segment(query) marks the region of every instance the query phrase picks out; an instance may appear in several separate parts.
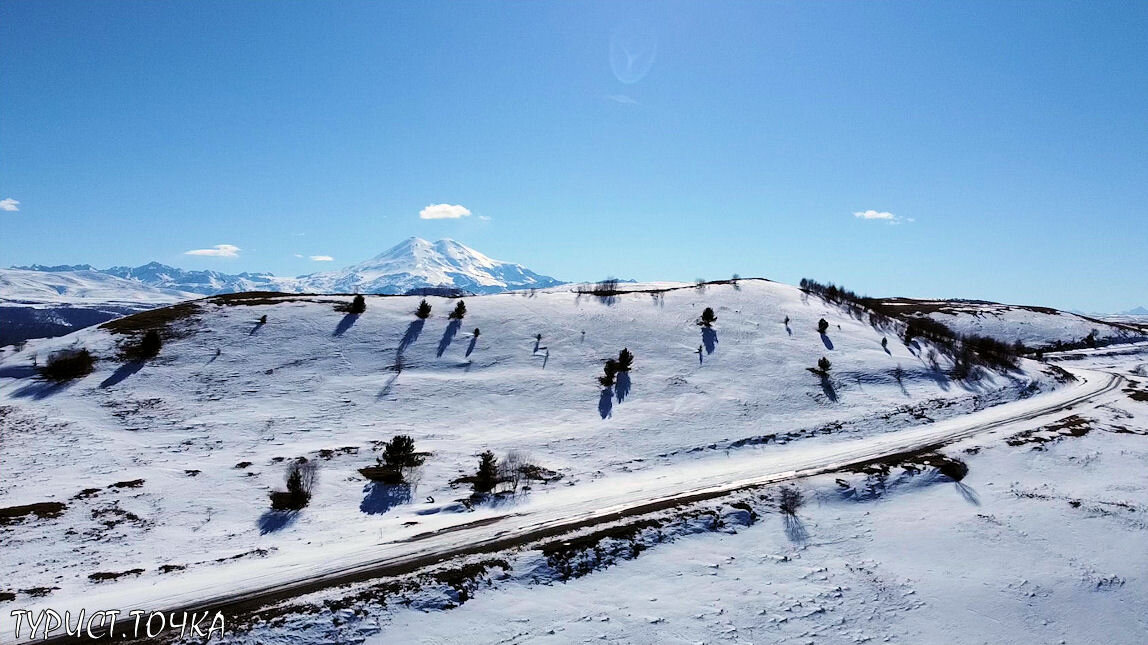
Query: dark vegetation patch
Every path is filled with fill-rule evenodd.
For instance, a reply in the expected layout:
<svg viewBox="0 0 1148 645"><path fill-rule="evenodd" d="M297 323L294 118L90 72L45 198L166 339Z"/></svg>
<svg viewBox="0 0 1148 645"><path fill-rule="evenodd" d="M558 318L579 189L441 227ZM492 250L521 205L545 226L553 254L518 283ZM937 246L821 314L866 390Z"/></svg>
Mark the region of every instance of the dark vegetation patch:
<svg viewBox="0 0 1148 645"><path fill-rule="evenodd" d="M98 583L113 580L117 580L124 577L130 576L135 577L144 573L144 569L140 568L136 568L121 572L99 572L91 574L87 577L93 582Z"/></svg>
<svg viewBox="0 0 1148 645"><path fill-rule="evenodd" d="M1041 370L1059 383L1063 384L1077 381L1077 378L1072 374L1060 366L1054 365L1047 365Z"/></svg>
<svg viewBox="0 0 1148 645"><path fill-rule="evenodd" d="M56 351L52 353L45 364L39 368L39 374L44 380L61 383L84 377L93 371L96 358L85 348Z"/></svg>
<svg viewBox="0 0 1148 645"><path fill-rule="evenodd" d="M196 469L189 469L184 471L186 476L190 477L194 477L200 474L201 472L200 470Z"/></svg>
<svg viewBox="0 0 1148 645"><path fill-rule="evenodd" d="M240 305L247 306L274 304L301 300L298 294L292 294L284 292L270 291L249 291L211 296L206 300L213 304L229 306L236 306Z"/></svg>
<svg viewBox="0 0 1148 645"><path fill-rule="evenodd" d="M360 448L356 446L347 446L335 449L320 449L317 454L322 459L328 460L338 455L351 455L358 454Z"/></svg>
<svg viewBox="0 0 1148 645"><path fill-rule="evenodd" d="M116 488L120 489L127 488L138 488L142 487L146 480L143 479L137 479L135 480L131 480L114 483L108 488Z"/></svg>
<svg viewBox="0 0 1148 645"><path fill-rule="evenodd" d="M922 450L892 455L854 466L851 471L859 474L887 476L895 469L900 468L911 474L919 474L929 468L935 468L942 474L958 482L965 478L968 472L968 467L963 461L928 450Z"/></svg>
<svg viewBox="0 0 1148 645"><path fill-rule="evenodd" d="M19 591L24 594L34 598L44 597L59 589L59 587L34 587L21 590Z"/></svg>
<svg viewBox="0 0 1148 645"><path fill-rule="evenodd" d="M615 542L615 546L623 545L625 559L632 559L648 548L637 540L638 536L646 530L657 530L666 524L666 520L648 519L636 522L606 528L573 538L553 541L541 544L538 549L545 557L549 566L565 580L582 577L602 567L608 556L603 543L609 541Z"/></svg>
<svg viewBox="0 0 1148 645"><path fill-rule="evenodd" d="M98 521L106 531L126 523L131 523L137 526L142 526L147 523L139 516L129 511L124 510L117 505L104 507L91 510L91 518Z"/></svg>
<svg viewBox="0 0 1148 645"><path fill-rule="evenodd" d="M1089 419L1077 415L1073 415L1048 425L1018 433L1005 440L1009 446L1019 446L1033 443L1033 448L1037 450L1043 450L1043 444L1050 442L1057 442L1067 437L1078 437L1086 435L1092 430L1096 419Z"/></svg>
<svg viewBox="0 0 1148 645"><path fill-rule="evenodd" d="M188 566L184 565L170 564L161 565L158 569L159 573L164 574L179 571L186 570Z"/></svg>
<svg viewBox="0 0 1148 645"><path fill-rule="evenodd" d="M1141 386L1141 384L1136 381L1128 380L1127 385L1122 391L1131 399L1138 402L1148 402L1148 389Z"/></svg>
<svg viewBox="0 0 1148 645"><path fill-rule="evenodd" d="M99 327L113 333L128 335L140 335L152 330L159 330L160 335L167 338L175 338L180 335L171 327L176 322L190 319L201 311L201 307L197 303L189 301L146 311L119 318L103 324Z"/></svg>
<svg viewBox="0 0 1148 645"><path fill-rule="evenodd" d="M977 364L1000 370L1016 369L1018 359L1029 350L1021 343L1009 344L990 337L973 334L959 334L941 322L923 315L917 315L909 308L893 305L893 301L862 296L850 290L832 283L824 284L804 277L799 285L804 292L814 294L846 311L850 316L858 320L868 319L870 325L881 330L900 328L906 345L918 338L928 340L954 359L957 367L957 378L965 378L972 375L971 365Z"/></svg>
<svg viewBox="0 0 1148 645"><path fill-rule="evenodd" d="M86 488L72 498L75 499L85 499L94 497L103 489L97 488Z"/></svg>
<svg viewBox="0 0 1148 645"><path fill-rule="evenodd" d="M221 563L252 557L265 557L269 554L269 550L260 548L234 555L216 559L212 562Z"/></svg>
<svg viewBox="0 0 1148 645"><path fill-rule="evenodd" d="M40 519L53 519L62 514L66 509L66 505L60 502L42 502L32 504L0 508L0 524L6 524L20 521L29 516L34 516Z"/></svg>
<svg viewBox="0 0 1148 645"><path fill-rule="evenodd" d="M16 594L12 592L2 591L4 592L0 592L0 602L5 602L12 601L16 599Z"/></svg>
<svg viewBox="0 0 1148 645"><path fill-rule="evenodd" d="M239 469L245 469L253 464L252 463L252 462L247 461L243 461L238 463L234 466L234 468Z"/></svg>

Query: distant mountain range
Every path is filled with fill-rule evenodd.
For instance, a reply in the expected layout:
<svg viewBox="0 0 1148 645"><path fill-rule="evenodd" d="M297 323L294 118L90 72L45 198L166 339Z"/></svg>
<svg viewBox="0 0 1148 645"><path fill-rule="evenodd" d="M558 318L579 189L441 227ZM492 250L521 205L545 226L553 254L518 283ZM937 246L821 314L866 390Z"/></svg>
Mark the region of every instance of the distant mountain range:
<svg viewBox="0 0 1148 645"><path fill-rule="evenodd" d="M154 262L137 267L119 266L101 270L88 265L30 266L13 268L27 273L92 275L102 274L160 290L208 295L257 290L308 293L350 293L401 294L413 290L432 288L450 288L472 293L493 293L510 290L556 286L564 282L539 274L519 264L495 260L454 240L444 239L433 243L417 237L412 237L367 261L336 271L310 274L297 277L281 277L268 273L250 273L228 274L210 270L189 271ZM10 294L0 291L0 298L13 298Z"/></svg>

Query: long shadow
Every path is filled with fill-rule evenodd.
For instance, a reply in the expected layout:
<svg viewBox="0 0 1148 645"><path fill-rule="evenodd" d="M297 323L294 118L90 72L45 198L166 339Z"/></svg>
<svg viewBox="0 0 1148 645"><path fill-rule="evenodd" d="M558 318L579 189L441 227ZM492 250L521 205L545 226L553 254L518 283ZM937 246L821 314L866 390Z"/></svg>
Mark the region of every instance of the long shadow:
<svg viewBox="0 0 1148 645"><path fill-rule="evenodd" d="M820 375L820 384L824 394L832 402L838 402L838 396L831 380L828 375Z"/></svg>
<svg viewBox="0 0 1148 645"><path fill-rule="evenodd" d="M115 385L141 370L145 363L143 360L135 360L123 364L110 376L100 383L100 388L107 388Z"/></svg>
<svg viewBox="0 0 1148 645"><path fill-rule="evenodd" d="M624 371L617 373L617 379L615 389L615 394L617 402L620 403L629 395L631 388L631 380L629 372Z"/></svg>
<svg viewBox="0 0 1148 645"><path fill-rule="evenodd" d="M702 326L702 340L707 354L711 354L715 351L718 340L716 331L710 327L706 327Z"/></svg>
<svg viewBox="0 0 1148 645"><path fill-rule="evenodd" d="M421 333L425 324L425 319L418 319L411 322L399 343L398 350L400 354L406 350L409 346L415 342Z"/></svg>
<svg viewBox="0 0 1148 645"><path fill-rule="evenodd" d="M787 538L792 542L799 543L806 541L809 535L807 530L802 521L797 516L785 514L784 517L784 527Z"/></svg>
<svg viewBox="0 0 1148 645"><path fill-rule="evenodd" d="M393 367L394 374L388 379L379 393L376 397L377 400L384 398L389 395L402 370L401 363Z"/></svg>
<svg viewBox="0 0 1148 645"><path fill-rule="evenodd" d="M550 354L548 350L544 354L543 358L542 369L545 369L548 363L549 358Z"/></svg>
<svg viewBox="0 0 1148 645"><path fill-rule="evenodd" d="M257 322L249 332L249 336L257 333L262 327L265 323L261 322Z"/></svg>
<svg viewBox="0 0 1148 645"><path fill-rule="evenodd" d="M793 332L791 328L788 324L785 324L785 329L788 335L791 336L793 335Z"/></svg>
<svg viewBox="0 0 1148 645"><path fill-rule="evenodd" d="M341 320L333 333L333 336L341 336L353 326L359 317L359 314L347 313Z"/></svg>
<svg viewBox="0 0 1148 645"><path fill-rule="evenodd" d="M441 357L449 346L457 333L461 325L461 320L455 319L450 321L438 345L436 356Z"/></svg>
<svg viewBox="0 0 1148 645"><path fill-rule="evenodd" d="M477 341L477 336L472 335L471 339L465 354L466 357L469 357L475 348Z"/></svg>
<svg viewBox="0 0 1148 645"><path fill-rule="evenodd" d="M598 410L602 419L605 419L611 416L613 403L613 392L611 387L602 388L598 404Z"/></svg>
<svg viewBox="0 0 1148 645"><path fill-rule="evenodd" d="M35 366L27 365L21 366L11 366L0 368L0 378L6 378L21 379L38 375L38 371Z"/></svg>
<svg viewBox="0 0 1148 645"><path fill-rule="evenodd" d="M291 524L296 520L298 513L295 511L282 511L268 510L259 519L257 523L261 535L276 532L285 528Z"/></svg>
<svg viewBox="0 0 1148 645"><path fill-rule="evenodd" d="M410 484L387 485L376 482L371 482L364 487L364 497L360 505L360 511L366 514L374 515L383 514L399 505L409 503L414 495Z"/></svg>
<svg viewBox="0 0 1148 645"><path fill-rule="evenodd" d="M954 484L960 494L967 502L975 506L980 506L981 504L979 496L976 491L967 485L960 482L954 482Z"/></svg>
<svg viewBox="0 0 1148 645"><path fill-rule="evenodd" d="M822 341L824 345L827 350L833 350L834 346L832 342L826 334L822 333L820 335Z"/></svg>
<svg viewBox="0 0 1148 645"><path fill-rule="evenodd" d="M24 386L13 392L13 396L19 398L31 398L36 400L40 400L56 394L69 388L75 381L57 382L42 380L38 380Z"/></svg>

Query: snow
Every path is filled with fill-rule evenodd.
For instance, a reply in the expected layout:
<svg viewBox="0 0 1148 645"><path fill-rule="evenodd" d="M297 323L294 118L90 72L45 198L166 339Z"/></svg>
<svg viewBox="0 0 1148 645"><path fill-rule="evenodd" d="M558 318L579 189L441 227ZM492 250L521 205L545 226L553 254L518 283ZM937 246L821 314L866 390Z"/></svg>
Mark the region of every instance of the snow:
<svg viewBox="0 0 1148 645"><path fill-rule="evenodd" d="M298 296L273 304L226 306L208 301L142 370L113 361L116 338L96 328L0 354L1 508L49 500L69 504L61 517L0 526L7 553L0 571L20 606L129 606L199 598L225 581L233 591L377 558L460 544L689 490L723 489L899 445L933 441L1102 386L1103 374L1057 390L1035 362L1012 374L984 373L979 381L953 382L928 364L926 347L910 346L788 286L754 279L742 283L596 298L563 288L465 298L469 313L460 326L444 319L453 301L429 296L435 315L420 325L411 314L419 297L368 297L366 314L356 317L333 311L350 297ZM473 471L477 453L488 448L501 455L514 448L565 477L508 503L465 512L448 481ZM411 500L397 506L370 488L356 470L374 462L373 443L400 433L411 434L420 449L432 451ZM53 348L85 345L102 358L94 375L57 389L14 375ZM282 487L283 462L301 455L320 461L320 482L310 505L292 518L268 513L267 492ZM601 389L595 381L605 360L625 346L637 355L628 393ZM833 360L832 377L824 386L808 369L823 355ZM414 542L411 537L484 519L493 523ZM139 576L94 584L88 575L144 568ZM718 313L712 339L694 321L706 305ZM642 625L679 625L673 614L657 612L642 616ZM21 591L34 587L55 588L39 600ZM814 329L821 316L831 323L825 338ZM160 573L162 565L186 566L184 571ZM986 407L1028 396L1017 405ZM905 374L901 384L892 376L899 365ZM141 479L139 487L112 485Z"/></svg>
<svg viewBox="0 0 1148 645"><path fill-rule="evenodd" d="M164 305L200 296L196 294L177 290L158 288L119 278L94 270L58 272L10 269L0 269L0 305L36 306L40 308L65 304L72 305Z"/></svg>

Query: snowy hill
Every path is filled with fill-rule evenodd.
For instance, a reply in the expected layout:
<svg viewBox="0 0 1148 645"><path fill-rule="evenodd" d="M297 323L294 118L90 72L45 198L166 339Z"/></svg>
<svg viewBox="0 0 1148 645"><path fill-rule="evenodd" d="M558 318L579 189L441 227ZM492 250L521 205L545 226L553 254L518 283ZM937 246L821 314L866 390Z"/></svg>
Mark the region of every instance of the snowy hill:
<svg viewBox="0 0 1148 645"><path fill-rule="evenodd" d="M299 278L298 291L322 293L354 293L401 294L414 289L434 287L451 287L478 294L530 288L543 288L562 284L558 280L534 272L521 265L492 259L454 240L443 239L433 243L417 237L412 237L369 260L336 272L314 274Z"/></svg>
<svg viewBox="0 0 1148 645"><path fill-rule="evenodd" d="M1148 337L1148 330L1122 321L1106 320L1044 307L1009 305L984 301L962 300L928 300L900 298L882 300L890 308L905 315L927 316L944 324L959 333L989 336L1008 343L1019 341L1032 348L1054 346L1057 342L1072 343L1080 341L1091 334L1101 343L1130 342Z"/></svg>
<svg viewBox="0 0 1148 645"><path fill-rule="evenodd" d="M200 296L196 294L170 289L161 289L108 275L85 266L54 267L49 270L0 269L0 347L28 339L61 335L120 316Z"/></svg>
<svg viewBox="0 0 1148 645"><path fill-rule="evenodd" d="M558 484L538 485L517 504L544 504L555 495L592 498L614 482L654 482L665 469L688 467L700 477L721 478L735 462L837 446L1027 396L1054 385L1031 361L1011 373L982 372L980 378L954 382L947 376L948 358L933 366L927 343L902 344L893 332L875 328L793 287L757 280L698 288L680 285L632 285L633 292L597 297L562 289L468 297L465 321L448 321L452 299L429 297L433 313L425 322L412 316L419 297L369 297L362 316L335 311L347 296L224 296L169 310L171 338L148 364L120 363L115 356L124 336L98 327L0 354L1 508L52 501L64 504L57 517L21 523L18 531L0 528L6 551L0 578L53 589L43 602L80 604L93 592L124 587L161 590L209 571L226 577L233 566L255 575L296 562L410 537L452 521L467 493L449 482L474 470L475 455L488 448L502 456L512 450L564 476ZM411 434L420 449L430 451L416 490L401 496L369 484L357 470L374 462L379 443L398 433ZM319 483L309 507L291 516L269 512L268 491L283 488L284 465L299 456L321 464ZM68 385L52 386L29 377L33 357L80 345L98 356L96 372ZM624 347L636 354L633 371L608 389L596 383L606 361ZM807 371L824 355L833 362L830 375L822 379ZM712 330L695 323L706 306L718 315ZM90 580L139 569L119 582ZM472 517L480 520L502 510L482 507ZM825 335L815 330L820 317L830 323Z"/></svg>
<svg viewBox="0 0 1148 645"><path fill-rule="evenodd" d="M153 262L137 267L113 267L102 271L110 275L156 287L167 289L176 289L204 295L211 295L249 291L298 291L295 279L277 277L268 273L253 273L227 274L210 270L189 271Z"/></svg>

